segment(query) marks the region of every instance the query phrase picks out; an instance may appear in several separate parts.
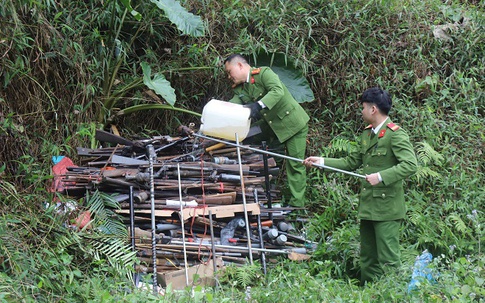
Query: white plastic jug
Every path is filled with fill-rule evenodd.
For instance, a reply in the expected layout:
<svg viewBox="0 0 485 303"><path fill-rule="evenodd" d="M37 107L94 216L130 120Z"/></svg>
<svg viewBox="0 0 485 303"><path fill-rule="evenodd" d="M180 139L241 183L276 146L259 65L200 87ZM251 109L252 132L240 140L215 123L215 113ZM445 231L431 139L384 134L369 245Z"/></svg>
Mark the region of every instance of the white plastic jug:
<svg viewBox="0 0 485 303"><path fill-rule="evenodd" d="M200 130L205 135L233 141L236 141L236 132L240 142L244 140L249 132L250 124L249 116L250 114L250 109L246 108L241 105L219 100L212 99L204 106L202 114Z"/></svg>

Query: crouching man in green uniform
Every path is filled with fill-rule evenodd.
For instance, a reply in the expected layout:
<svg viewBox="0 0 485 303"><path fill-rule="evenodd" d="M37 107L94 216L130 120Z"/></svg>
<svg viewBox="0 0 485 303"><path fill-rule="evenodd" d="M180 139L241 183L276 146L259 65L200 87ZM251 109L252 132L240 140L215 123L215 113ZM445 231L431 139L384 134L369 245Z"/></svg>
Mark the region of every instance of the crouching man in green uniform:
<svg viewBox="0 0 485 303"><path fill-rule="evenodd" d="M228 57L224 62L228 77L233 83L234 97L229 101L234 103L241 104L251 109L250 117L253 125L257 120L262 129L267 129L276 136L278 141L284 145L288 156L301 159L305 158L306 144L309 117L304 110L291 94L275 73L268 67L252 68L241 55L236 54ZM288 160L286 162L287 183L291 195L289 205L297 207L304 207L306 184L306 169L299 162Z"/></svg>
<svg viewBox="0 0 485 303"><path fill-rule="evenodd" d="M417 160L408 136L404 130L393 123L388 116L392 103L391 98L387 91L375 87L365 91L361 98L363 120L371 125L366 127L361 136L359 149L343 158L332 158L310 157L304 160L304 165L309 167L314 163L345 170L354 170L362 166L366 178L362 180L358 213L360 221L361 261L361 285L373 280L391 268L397 268L401 266L399 241L400 233L400 225L406 211L404 197L403 180L416 172L417 168Z"/></svg>

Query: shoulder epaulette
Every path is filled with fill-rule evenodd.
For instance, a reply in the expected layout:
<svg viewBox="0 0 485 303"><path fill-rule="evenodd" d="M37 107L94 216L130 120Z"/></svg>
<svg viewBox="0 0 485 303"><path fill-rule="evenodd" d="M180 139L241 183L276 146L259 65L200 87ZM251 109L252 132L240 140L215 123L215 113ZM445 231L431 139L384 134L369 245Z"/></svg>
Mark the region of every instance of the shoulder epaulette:
<svg viewBox="0 0 485 303"><path fill-rule="evenodd" d="M261 72L261 68L256 68L252 70L251 73L253 75L259 74Z"/></svg>
<svg viewBox="0 0 485 303"><path fill-rule="evenodd" d="M392 123L388 123L387 126L387 128L388 126L391 130L396 131L401 127L397 125L391 122Z"/></svg>
<svg viewBox="0 0 485 303"><path fill-rule="evenodd" d="M367 126L364 128L367 129L372 128L372 124L371 124Z"/></svg>

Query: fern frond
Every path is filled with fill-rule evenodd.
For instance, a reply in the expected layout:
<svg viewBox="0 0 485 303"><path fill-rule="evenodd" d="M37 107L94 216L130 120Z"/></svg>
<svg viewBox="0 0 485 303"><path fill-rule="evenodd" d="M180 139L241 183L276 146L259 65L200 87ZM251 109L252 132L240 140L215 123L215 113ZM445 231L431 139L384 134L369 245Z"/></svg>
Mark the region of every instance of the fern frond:
<svg viewBox="0 0 485 303"><path fill-rule="evenodd" d="M260 266L255 263L251 264L253 265L248 264L244 266L240 267L238 267L235 278L237 280L238 284L244 288L255 285L255 283L259 275L260 271L261 271Z"/></svg>
<svg viewBox="0 0 485 303"><path fill-rule="evenodd" d="M411 214L410 213L409 220L412 224L416 226L420 225L421 222L423 222L423 215L417 212L415 212Z"/></svg>
<svg viewBox="0 0 485 303"><path fill-rule="evenodd" d="M66 248L75 244L79 247L83 247L81 240L81 238L78 233L68 233L61 236L56 239L57 245L57 246L60 250L64 250Z"/></svg>
<svg viewBox="0 0 485 303"><path fill-rule="evenodd" d="M441 175L430 168L425 166L418 166L416 173L413 176L419 184L423 179L431 178L432 179L440 179L441 177Z"/></svg>
<svg viewBox="0 0 485 303"><path fill-rule="evenodd" d="M131 245L128 241L127 229L118 215L112 210L119 207L119 203L111 196L107 194L96 191L92 193L87 193L85 199L86 205L92 216L91 224L92 228L79 231L68 231L64 236L59 238L58 244L59 248L64 248L73 245L75 245L86 254L91 256L95 260L107 260L114 269L120 273L126 273L127 278L131 280L133 276L132 274L133 266L136 262L136 252L133 251Z"/></svg>
<svg viewBox="0 0 485 303"><path fill-rule="evenodd" d="M93 216L93 225L101 231L106 234L113 235L121 237L127 237L127 230L120 217L112 210L113 208L118 209L120 208L119 203L110 195L97 191L95 191L91 196L87 195L86 199L89 210Z"/></svg>
<svg viewBox="0 0 485 303"><path fill-rule="evenodd" d="M257 285L261 278L261 266L257 261L252 264L246 264L242 266L232 265L227 266L224 272L223 277L221 277L221 280L231 283L234 287L245 288L248 286L252 286Z"/></svg>
<svg viewBox="0 0 485 303"><path fill-rule="evenodd" d="M448 216L446 220L451 223L454 230L462 234L465 234L467 230L466 224L465 223L459 216L459 215L453 213Z"/></svg>
<svg viewBox="0 0 485 303"><path fill-rule="evenodd" d="M114 268L119 272L125 272L128 279L132 280L132 269L137 260L136 251L132 251L131 245L127 243L126 238L99 236L95 236L85 235L85 241L92 245L93 250L91 252L92 256L97 260L106 259L110 264Z"/></svg>
<svg viewBox="0 0 485 303"><path fill-rule="evenodd" d="M418 148L417 149L417 160L425 166L434 164L439 165L441 165L444 160L444 157L438 152L428 143L425 141L416 144Z"/></svg>
<svg viewBox="0 0 485 303"><path fill-rule="evenodd" d="M356 147L356 143L347 139L338 138L334 138L329 144L329 148L325 149L325 155L322 156L332 156L340 154L347 154L354 150Z"/></svg>

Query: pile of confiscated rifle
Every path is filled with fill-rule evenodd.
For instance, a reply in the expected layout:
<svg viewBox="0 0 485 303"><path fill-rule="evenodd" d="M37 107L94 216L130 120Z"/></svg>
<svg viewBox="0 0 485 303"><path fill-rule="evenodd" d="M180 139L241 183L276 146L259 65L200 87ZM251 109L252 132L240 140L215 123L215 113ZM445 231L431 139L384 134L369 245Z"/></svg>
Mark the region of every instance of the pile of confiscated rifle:
<svg viewBox="0 0 485 303"><path fill-rule="evenodd" d="M116 211L124 217L129 228L133 247L137 252L145 271L161 273L197 265L211 260L215 270L217 265L228 263L243 264L256 258L260 259L265 273L267 255L287 254L290 258L299 260L308 258L307 251L314 244L296 233L287 215L292 212L293 208L271 207L281 200L279 190L271 189L270 180L279 172L274 158L269 158L267 154L254 152L255 148L245 149L185 134L176 137L160 136L147 139L131 141L104 131L97 131L95 138L112 146L95 149L78 148L81 164L75 167L69 167L62 179L65 193L74 196L84 195L86 191L98 190L113 195L122 208Z"/></svg>

